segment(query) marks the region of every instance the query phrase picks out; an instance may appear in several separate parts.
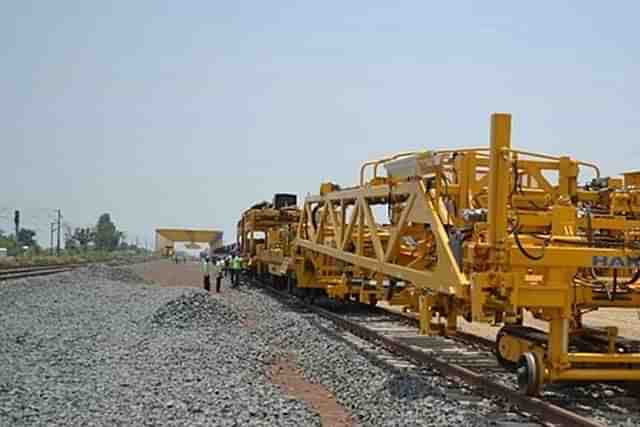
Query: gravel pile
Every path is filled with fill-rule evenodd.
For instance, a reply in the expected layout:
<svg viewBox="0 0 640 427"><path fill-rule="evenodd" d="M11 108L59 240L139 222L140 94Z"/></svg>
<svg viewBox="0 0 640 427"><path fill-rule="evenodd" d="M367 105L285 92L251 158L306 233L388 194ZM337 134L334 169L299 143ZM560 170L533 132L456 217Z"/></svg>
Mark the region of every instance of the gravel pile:
<svg viewBox="0 0 640 427"><path fill-rule="evenodd" d="M148 283L146 280L129 268L122 266L117 267L113 266L108 266L104 264L90 264L82 269L94 279L103 279L131 283Z"/></svg>
<svg viewBox="0 0 640 427"><path fill-rule="evenodd" d="M207 294L201 291L189 290L177 298L170 301L155 311L151 320L152 324L156 326L174 328L199 327L236 328L240 326L241 318L237 312L232 310L226 305L219 300L210 298Z"/></svg>
<svg viewBox="0 0 640 427"><path fill-rule="evenodd" d="M239 426L258 425L309 426L319 425L319 418L305 403L286 396L268 378L271 356L267 347L244 332L238 324L242 316L215 299L208 299L203 291L122 283L121 279L132 278L120 269L100 268L4 283L0 291L0 425L202 425Z"/></svg>

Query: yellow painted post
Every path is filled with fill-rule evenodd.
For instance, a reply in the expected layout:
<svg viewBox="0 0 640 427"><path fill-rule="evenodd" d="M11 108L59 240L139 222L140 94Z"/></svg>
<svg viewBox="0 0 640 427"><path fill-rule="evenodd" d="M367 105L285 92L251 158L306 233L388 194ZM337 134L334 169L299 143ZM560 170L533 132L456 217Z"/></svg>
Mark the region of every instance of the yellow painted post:
<svg viewBox="0 0 640 427"><path fill-rule="evenodd" d="M470 200L469 195L472 177L475 176L474 153L463 153L457 160L457 166L462 172L458 183L460 187L458 201L459 208L458 211L460 212L470 207L469 200ZM456 219L456 224L461 224L461 214Z"/></svg>
<svg viewBox="0 0 640 427"><path fill-rule="evenodd" d="M339 218L340 224L339 226L340 230L340 234L341 240L337 243L339 248L344 238L346 227L345 223L347 219L346 215L346 211L347 207L344 199L341 199L340 202L340 220Z"/></svg>
<svg viewBox="0 0 640 427"><path fill-rule="evenodd" d="M431 335L432 306L433 302L433 297L428 295L420 295L419 298L420 320L420 335Z"/></svg>
<svg viewBox="0 0 640 427"><path fill-rule="evenodd" d="M502 151L511 147L511 114L495 113L491 115L491 132L489 186L489 203L488 216L489 220L488 237L488 241L489 245L495 248L503 243L507 236L507 206L509 194L510 173L509 172L510 167L508 153Z"/></svg>
<svg viewBox="0 0 640 427"><path fill-rule="evenodd" d="M365 220L364 211L365 207L362 203L358 203L359 208L358 213L357 248L356 246L357 251L357 255L364 255L364 226Z"/></svg>
<svg viewBox="0 0 640 427"><path fill-rule="evenodd" d="M608 340L608 353L612 354L616 353L616 339L618 335L618 328L614 326L609 326L605 328L607 332Z"/></svg>
<svg viewBox="0 0 640 427"><path fill-rule="evenodd" d="M569 320L564 314L562 309L553 309L549 329L549 356L554 370L565 369L568 365L568 342L569 338L568 329Z"/></svg>
<svg viewBox="0 0 640 427"><path fill-rule="evenodd" d="M450 304L449 309L449 310L447 314L447 321L445 335L450 336L455 335L457 328L457 310L451 305Z"/></svg>
<svg viewBox="0 0 640 427"><path fill-rule="evenodd" d="M559 194L570 198L571 197L576 194L577 188L577 184L578 166L576 162L571 160L569 157L563 156L565 157L560 157L559 174L559 178L558 182L559 186Z"/></svg>

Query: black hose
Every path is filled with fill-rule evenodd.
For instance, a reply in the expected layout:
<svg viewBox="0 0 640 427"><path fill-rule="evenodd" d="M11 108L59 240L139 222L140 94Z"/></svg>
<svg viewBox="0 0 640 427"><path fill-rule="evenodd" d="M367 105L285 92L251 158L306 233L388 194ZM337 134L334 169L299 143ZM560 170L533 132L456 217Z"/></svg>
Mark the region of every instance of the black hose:
<svg viewBox="0 0 640 427"><path fill-rule="evenodd" d="M322 208L322 203L320 203L314 207L311 214L312 226L313 224L314 229L317 229L316 215L317 211L321 206Z"/></svg>
<svg viewBox="0 0 640 427"><path fill-rule="evenodd" d="M457 207L454 200L449 196L449 189L448 184L449 186L449 181L447 177L444 173L441 173L441 176L444 182L445 191L444 192L443 198L445 198L451 202L453 209L453 214L456 219L458 215L457 208Z"/></svg>
<svg viewBox="0 0 640 427"><path fill-rule="evenodd" d="M611 294L605 282L599 279L593 267L589 270L592 277L595 281L593 282L588 282L586 283L590 285L588 286L598 285L606 292L607 296L608 299L611 300ZM587 279L585 277L585 282Z"/></svg>
<svg viewBox="0 0 640 427"><path fill-rule="evenodd" d="M631 285L637 282L640 278L640 268L639 268L628 282L624 282L620 285L625 287Z"/></svg>
<svg viewBox="0 0 640 427"><path fill-rule="evenodd" d="M518 190L518 185L519 175L518 171L517 160L513 160L513 174L514 184L511 192L509 195L509 201L511 206L514 207L513 200L513 196Z"/></svg>
<svg viewBox="0 0 640 427"><path fill-rule="evenodd" d="M519 231L520 225L517 223L513 230L513 235L517 246L523 255L529 259L534 261L538 261L543 259L544 255L544 249L546 246L546 242L542 249L542 253L539 255L533 255L528 252L527 251L522 244L519 237Z"/></svg>
<svg viewBox="0 0 640 427"><path fill-rule="evenodd" d="M607 293L608 299L611 301L615 300L616 295L625 294L629 292L628 286L633 284L640 280L640 269L637 270L629 281L620 283L618 280L618 271L615 269L613 269L613 289L611 293L608 288L604 282L598 278L595 272L591 268L591 274L594 279L602 286ZM617 292L619 287L623 292Z"/></svg>
<svg viewBox="0 0 640 427"><path fill-rule="evenodd" d="M396 282L394 279L390 279L389 282L388 300L390 301L392 299Z"/></svg>
<svg viewBox="0 0 640 427"><path fill-rule="evenodd" d="M590 209L588 209L587 212L587 236L589 244L592 245L593 243L593 235L592 218L592 214Z"/></svg>
<svg viewBox="0 0 640 427"><path fill-rule="evenodd" d="M448 179L444 173L445 172L441 172L441 174L440 174L444 182L445 186L445 190L444 192L447 197L449 193L448 184L449 184Z"/></svg>

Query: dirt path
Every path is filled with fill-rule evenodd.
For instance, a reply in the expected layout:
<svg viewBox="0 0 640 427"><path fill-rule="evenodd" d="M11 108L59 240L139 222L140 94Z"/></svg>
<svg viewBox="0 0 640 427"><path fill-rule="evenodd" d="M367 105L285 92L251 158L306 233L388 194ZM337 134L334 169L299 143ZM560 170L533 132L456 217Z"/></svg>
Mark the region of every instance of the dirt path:
<svg viewBox="0 0 640 427"><path fill-rule="evenodd" d="M352 418L344 407L338 403L328 390L322 385L308 382L295 366L292 356L288 359L279 361L272 366L271 371L271 378L273 383L277 385L288 394L295 398L308 402L320 416L323 427L350 427L355 425Z"/></svg>
<svg viewBox="0 0 640 427"><path fill-rule="evenodd" d="M201 288L203 285L202 281L203 279L199 263L195 262L191 262L176 264L170 260L159 260L131 266L131 269L146 279L154 281L164 287L196 287Z"/></svg>

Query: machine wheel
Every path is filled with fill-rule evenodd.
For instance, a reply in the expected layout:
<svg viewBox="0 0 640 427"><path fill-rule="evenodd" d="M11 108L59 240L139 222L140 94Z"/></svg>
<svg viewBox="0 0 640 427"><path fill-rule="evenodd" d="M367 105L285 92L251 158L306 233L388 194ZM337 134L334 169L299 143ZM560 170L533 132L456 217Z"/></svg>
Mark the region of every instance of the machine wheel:
<svg viewBox="0 0 640 427"><path fill-rule="evenodd" d="M505 355L507 351L507 344L505 339L503 339L509 335L505 331L500 330L496 337L495 348L495 352L496 358L499 364L504 367L511 370L518 368L518 363L512 361L506 358Z"/></svg>
<svg viewBox="0 0 640 427"><path fill-rule="evenodd" d="M538 355L532 352L527 352L522 355L519 362L517 370L517 379L520 393L530 396L539 396L542 390L543 378L543 371L544 367Z"/></svg>
<svg viewBox="0 0 640 427"><path fill-rule="evenodd" d="M290 294L295 295L297 287L297 285L293 276L289 273L287 273L287 289L289 293Z"/></svg>
<svg viewBox="0 0 640 427"><path fill-rule="evenodd" d="M313 305L315 300L315 294L314 289L305 289L305 292L304 301L306 304Z"/></svg>

